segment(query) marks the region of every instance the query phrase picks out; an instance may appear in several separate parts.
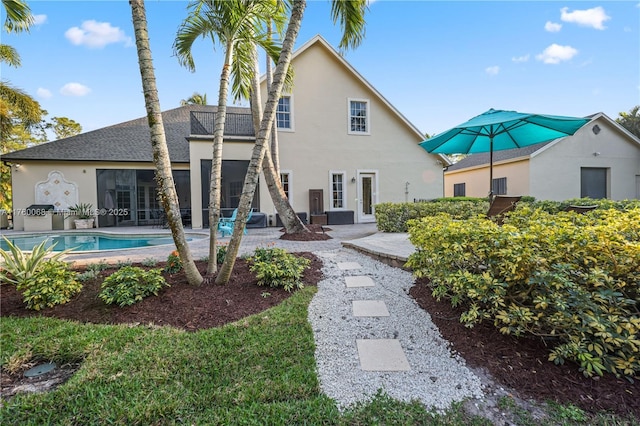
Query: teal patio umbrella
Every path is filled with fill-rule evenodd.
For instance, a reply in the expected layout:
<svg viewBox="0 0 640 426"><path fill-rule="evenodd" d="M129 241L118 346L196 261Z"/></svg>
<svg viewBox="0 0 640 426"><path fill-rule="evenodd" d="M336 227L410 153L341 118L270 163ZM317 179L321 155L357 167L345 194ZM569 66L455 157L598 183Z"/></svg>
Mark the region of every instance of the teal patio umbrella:
<svg viewBox="0 0 640 426"><path fill-rule="evenodd" d="M493 197L493 152L497 151L523 147L574 134L580 128L590 120L585 118L524 113L491 109L465 122L418 144L429 153L452 154L469 154L489 152L490 156L489 197Z"/></svg>

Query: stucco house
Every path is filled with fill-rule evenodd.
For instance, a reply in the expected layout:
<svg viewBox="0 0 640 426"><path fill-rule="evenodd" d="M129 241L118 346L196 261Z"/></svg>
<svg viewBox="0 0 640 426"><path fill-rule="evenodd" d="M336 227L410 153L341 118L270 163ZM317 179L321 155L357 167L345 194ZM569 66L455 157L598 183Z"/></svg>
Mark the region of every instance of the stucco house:
<svg viewBox="0 0 640 426"><path fill-rule="evenodd" d="M396 109L321 36L316 36L298 49L292 59L295 75L293 88L280 99L277 116L280 153L281 180L294 210L308 220L331 223L362 223L374 221L374 205L381 202L401 202L418 198L437 198L443 195L443 166L449 163L446 157L427 153L417 144L423 140L423 134ZM12 165L14 229L37 228L24 213L26 208L34 204L51 204L59 213L77 202L92 203L98 210L97 223L99 227L150 225L161 206L157 202L148 125L146 117L137 119L4 155L2 161ZM216 107L190 105L162 112L180 205L189 224L194 228L207 227L208 188ZM237 206L255 137L249 108L228 107L224 142L222 179L223 185L222 208L231 209ZM253 204L260 226L277 225L276 213L262 176ZM54 218L51 225L54 229L62 226ZM267 99L263 82L263 101Z"/></svg>
<svg viewBox="0 0 640 426"><path fill-rule="evenodd" d="M616 200L640 198L640 139L603 113L598 113L588 117L589 121L573 135L519 149L514 149L494 152L493 183L494 194L529 195L539 200L553 200L558 201L582 197L605 198ZM444 192L446 197L458 196L485 197L489 191L489 153L471 155L448 167L445 172L445 187Z"/></svg>

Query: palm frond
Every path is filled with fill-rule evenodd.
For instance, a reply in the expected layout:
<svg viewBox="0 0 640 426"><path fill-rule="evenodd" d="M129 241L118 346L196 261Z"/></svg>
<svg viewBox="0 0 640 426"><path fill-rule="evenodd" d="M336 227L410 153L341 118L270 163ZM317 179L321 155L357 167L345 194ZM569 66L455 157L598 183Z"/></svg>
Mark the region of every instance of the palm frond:
<svg viewBox="0 0 640 426"><path fill-rule="evenodd" d="M21 67L21 59L16 49L9 45L4 44L0 44L0 62L5 63L16 68Z"/></svg>
<svg viewBox="0 0 640 426"><path fill-rule="evenodd" d="M335 25L340 20L340 25L343 32L343 36L338 46L342 49L350 49L358 47L361 43L365 36L365 26L366 28L365 14L368 9L368 0L332 0L331 16Z"/></svg>

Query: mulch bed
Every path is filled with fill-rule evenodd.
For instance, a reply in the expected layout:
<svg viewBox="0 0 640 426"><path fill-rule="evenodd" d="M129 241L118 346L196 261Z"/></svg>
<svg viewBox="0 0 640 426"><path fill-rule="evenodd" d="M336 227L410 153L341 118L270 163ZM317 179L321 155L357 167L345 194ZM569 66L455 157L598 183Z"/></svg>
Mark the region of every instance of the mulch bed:
<svg viewBox="0 0 640 426"><path fill-rule="evenodd" d="M313 224L311 225L306 225L306 228L311 232L290 233L286 233L284 228L279 230L284 234L279 238L283 240L296 241L319 241L331 239L333 238L324 232L333 230L325 226Z"/></svg>
<svg viewBox="0 0 640 426"><path fill-rule="evenodd" d="M611 374L606 374L602 377L587 378L578 370L579 366L573 363L562 365L556 365L548 360L550 349L540 339L528 338L518 338L501 334L498 329L489 323L484 323L468 329L458 321L462 310L452 308L449 302L442 300L438 302L432 296L426 279L418 279L410 291L411 295L423 309L427 311L445 339L451 343L454 350L461 354L469 366L487 370L496 382L515 390L521 398L573 404L588 412L607 411L623 415L629 413L640 419L640 381L630 382L623 378L617 378Z"/></svg>
<svg viewBox="0 0 640 426"><path fill-rule="evenodd" d="M104 278L114 272L115 268L102 271L99 277L83 283L83 290L67 304L59 305L36 312L25 308L21 295L15 290L15 286L3 285L0 301L0 311L2 316L12 316L24 317L40 315L91 323L108 324L128 323L143 324L168 325L191 331L215 327L244 318L249 315L261 312L273 306L277 305L292 294L284 289L258 286L255 277L246 261L240 258L236 261L229 284L222 286L214 283L192 286L186 283L186 279L183 271L173 274L163 273L164 277L171 286L163 289L157 297L149 297L134 305L120 308L116 305L105 305L98 297L100 286ZM295 253L312 261L310 268L305 271L303 282L307 285L316 285L322 278L322 262L312 253ZM204 275L206 271L206 262L196 261L199 271ZM153 268L164 268L164 261L158 264ZM146 268L139 264L133 265Z"/></svg>

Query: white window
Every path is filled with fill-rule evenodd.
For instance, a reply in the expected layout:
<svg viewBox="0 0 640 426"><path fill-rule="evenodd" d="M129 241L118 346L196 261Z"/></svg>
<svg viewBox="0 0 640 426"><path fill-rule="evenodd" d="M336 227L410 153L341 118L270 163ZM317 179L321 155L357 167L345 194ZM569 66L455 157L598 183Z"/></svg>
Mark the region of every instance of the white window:
<svg viewBox="0 0 640 426"><path fill-rule="evenodd" d="M369 101L364 99L349 99L348 105L349 123L348 134L361 134L368 135L370 132L370 126Z"/></svg>
<svg viewBox="0 0 640 426"><path fill-rule="evenodd" d="M331 210L340 210L346 208L346 172L342 171L330 171Z"/></svg>
<svg viewBox="0 0 640 426"><path fill-rule="evenodd" d="M293 120L293 100L291 96L282 96L279 100L278 105L276 111L276 125L279 130L287 130L294 131Z"/></svg>
<svg viewBox="0 0 640 426"><path fill-rule="evenodd" d="M281 184L285 193L285 194L289 200L291 200L290 195L291 183L291 179L292 175L291 171L281 171L280 176Z"/></svg>

